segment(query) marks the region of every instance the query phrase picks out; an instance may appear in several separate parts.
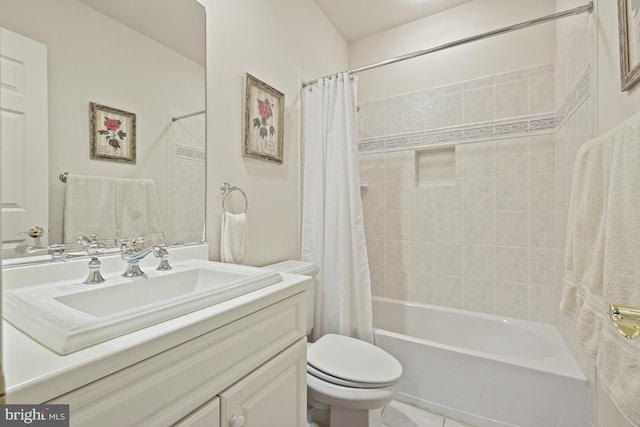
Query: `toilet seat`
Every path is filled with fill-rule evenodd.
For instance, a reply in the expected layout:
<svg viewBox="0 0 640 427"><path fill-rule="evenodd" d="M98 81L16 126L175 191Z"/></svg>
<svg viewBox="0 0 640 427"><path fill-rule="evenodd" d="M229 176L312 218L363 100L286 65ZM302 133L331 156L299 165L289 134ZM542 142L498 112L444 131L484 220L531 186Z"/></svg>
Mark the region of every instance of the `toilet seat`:
<svg viewBox="0 0 640 427"><path fill-rule="evenodd" d="M307 348L307 372L315 377L336 385L357 388L383 388L396 384L402 373L402 368L399 362L385 351L369 343L350 337L332 334L326 334L315 343Z"/></svg>

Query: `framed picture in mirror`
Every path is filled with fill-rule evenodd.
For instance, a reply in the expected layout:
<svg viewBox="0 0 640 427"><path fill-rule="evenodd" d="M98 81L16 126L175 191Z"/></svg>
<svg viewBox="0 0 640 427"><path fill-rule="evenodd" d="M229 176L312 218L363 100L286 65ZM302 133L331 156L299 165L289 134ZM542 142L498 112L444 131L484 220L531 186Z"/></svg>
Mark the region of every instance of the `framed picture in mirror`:
<svg viewBox="0 0 640 427"><path fill-rule="evenodd" d="M245 73L244 127L243 132L243 155L279 163L283 162L284 105L284 94L249 74Z"/></svg>
<svg viewBox="0 0 640 427"><path fill-rule="evenodd" d="M103 159L136 164L136 115L126 111L90 102L90 124L91 140L90 155L91 159Z"/></svg>
<svg viewBox="0 0 640 427"><path fill-rule="evenodd" d="M619 37L620 62L621 78L621 90L625 92L629 90L640 81L640 2L637 0L618 0L618 15Z"/></svg>

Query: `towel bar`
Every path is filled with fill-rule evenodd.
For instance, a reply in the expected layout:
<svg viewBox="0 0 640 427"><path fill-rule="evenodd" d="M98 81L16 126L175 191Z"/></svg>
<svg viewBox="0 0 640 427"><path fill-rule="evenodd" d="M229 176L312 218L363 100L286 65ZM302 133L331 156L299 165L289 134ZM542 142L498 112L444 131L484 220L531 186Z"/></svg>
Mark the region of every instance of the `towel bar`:
<svg viewBox="0 0 640 427"><path fill-rule="evenodd" d="M637 339L640 335L640 308L631 307L614 304L611 304L609 310L609 314L612 321L619 332L628 339Z"/></svg>
<svg viewBox="0 0 640 427"><path fill-rule="evenodd" d="M244 196L245 202L245 207L242 213L246 213L248 208L248 199L246 193L240 188L236 186L233 186L226 182L221 185L222 199L222 208L224 213L228 212L225 205L226 196L231 192L236 190L240 192Z"/></svg>

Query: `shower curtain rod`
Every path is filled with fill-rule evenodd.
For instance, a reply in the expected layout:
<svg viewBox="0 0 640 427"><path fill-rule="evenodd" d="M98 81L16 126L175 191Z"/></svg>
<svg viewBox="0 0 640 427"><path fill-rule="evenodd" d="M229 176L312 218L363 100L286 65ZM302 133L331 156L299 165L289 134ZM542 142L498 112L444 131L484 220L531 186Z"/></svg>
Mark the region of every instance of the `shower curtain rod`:
<svg viewBox="0 0 640 427"><path fill-rule="evenodd" d="M581 14L586 12L590 14L593 10L593 0L585 5L539 18L534 19L488 32L447 43L434 47L411 53L348 70L346 72L352 74L369 70L413 58L454 47L502 34L555 20L569 16ZM303 88L316 83L321 79L332 76L330 75L313 80L307 81L302 83Z"/></svg>
<svg viewBox="0 0 640 427"><path fill-rule="evenodd" d="M183 116L172 117L172 121L176 122L175 121L190 117L198 115L203 114L207 111L203 110L202 110L193 113L182 115Z"/></svg>

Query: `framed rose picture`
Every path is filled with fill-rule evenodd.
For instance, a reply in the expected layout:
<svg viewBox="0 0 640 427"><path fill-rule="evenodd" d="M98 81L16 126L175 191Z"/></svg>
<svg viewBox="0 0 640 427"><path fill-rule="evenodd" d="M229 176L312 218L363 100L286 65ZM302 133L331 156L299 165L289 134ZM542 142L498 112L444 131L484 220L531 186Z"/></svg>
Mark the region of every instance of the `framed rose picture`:
<svg viewBox="0 0 640 427"><path fill-rule="evenodd" d="M136 162L136 114L91 102L90 105L90 130L91 134L90 145L90 155L91 159L104 159L135 164Z"/></svg>
<svg viewBox="0 0 640 427"><path fill-rule="evenodd" d="M621 80L621 87L622 91L627 91L640 81L640 2L637 0L618 0L618 17L620 58Z"/></svg>
<svg viewBox="0 0 640 427"><path fill-rule="evenodd" d="M245 73L244 127L243 136L243 155L279 163L283 163L284 103L284 94L249 74Z"/></svg>

